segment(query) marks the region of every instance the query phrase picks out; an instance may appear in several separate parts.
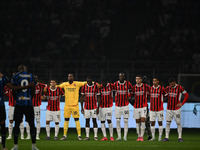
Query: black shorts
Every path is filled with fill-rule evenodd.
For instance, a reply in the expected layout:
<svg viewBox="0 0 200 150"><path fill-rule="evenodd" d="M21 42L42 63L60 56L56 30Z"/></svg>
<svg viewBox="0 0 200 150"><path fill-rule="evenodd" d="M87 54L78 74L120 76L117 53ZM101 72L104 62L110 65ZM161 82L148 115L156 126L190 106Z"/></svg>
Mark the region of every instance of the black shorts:
<svg viewBox="0 0 200 150"><path fill-rule="evenodd" d="M21 106L17 105L16 107L15 105L14 116L14 121L16 122L18 122L16 121L21 122L23 118L23 115L25 115L25 118L27 122L34 122L34 111L33 106Z"/></svg>
<svg viewBox="0 0 200 150"><path fill-rule="evenodd" d="M0 106L0 121L5 121L6 119L6 115L5 106Z"/></svg>

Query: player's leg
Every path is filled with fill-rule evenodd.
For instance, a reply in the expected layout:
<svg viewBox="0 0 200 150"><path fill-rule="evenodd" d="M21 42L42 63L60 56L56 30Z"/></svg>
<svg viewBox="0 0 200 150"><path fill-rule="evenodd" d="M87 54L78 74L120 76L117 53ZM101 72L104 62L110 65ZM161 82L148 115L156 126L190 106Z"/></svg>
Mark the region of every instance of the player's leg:
<svg viewBox="0 0 200 150"><path fill-rule="evenodd" d="M121 107L123 108L123 112L124 124L124 140L127 141L128 128L128 124L129 112L129 106L123 106L125 107Z"/></svg>
<svg viewBox="0 0 200 150"><path fill-rule="evenodd" d="M115 106L115 111L116 123L116 127L118 138L115 140L121 140L121 123L120 125L121 121L121 116L122 114L121 107L119 107Z"/></svg>
<svg viewBox="0 0 200 150"><path fill-rule="evenodd" d="M40 106L36 106L38 107L34 107L34 112L36 123L36 139L39 140L40 140L39 136L41 127L40 120L40 113L41 115L40 110Z"/></svg>
<svg viewBox="0 0 200 150"><path fill-rule="evenodd" d="M96 109L92 110L91 109L92 115L91 116L93 123L94 136L94 140L98 141L96 140L98 140L98 135L97 137L98 131L97 121L96 118L97 118L96 113Z"/></svg>
<svg viewBox="0 0 200 150"><path fill-rule="evenodd" d="M145 107L140 109L141 110L140 115L141 113L141 137L140 141L143 141L143 137L145 132L145 123L147 111L147 108Z"/></svg>
<svg viewBox="0 0 200 150"><path fill-rule="evenodd" d="M167 110L166 113L166 122L165 135L165 139L162 141L169 141L169 137L170 129L171 122L173 119L173 115L172 110Z"/></svg>
<svg viewBox="0 0 200 150"><path fill-rule="evenodd" d="M138 135L138 139L135 141L140 141L141 136L140 123L141 123L140 116L139 108L134 108L133 113L133 118L135 119L136 123L136 131Z"/></svg>
<svg viewBox="0 0 200 150"><path fill-rule="evenodd" d="M146 129L145 130L148 136L148 140L151 140L152 138L151 128L150 117L149 112L147 107L147 113L145 123L145 127Z"/></svg>
<svg viewBox="0 0 200 150"><path fill-rule="evenodd" d="M52 117L51 111L47 110L46 115L46 130L47 138L46 136L45 140L50 140L50 121L54 120L53 119L53 115Z"/></svg>
<svg viewBox="0 0 200 150"><path fill-rule="evenodd" d="M175 121L177 125L178 139L179 142L183 142L182 137L182 132L181 119L181 109L176 110L173 112L175 112L174 119L175 117Z"/></svg>
<svg viewBox="0 0 200 150"><path fill-rule="evenodd" d="M24 111L24 107L22 106L15 106L14 114L14 118L15 124L13 131L14 135L14 148L12 149L17 150L18 150L18 141L19 129L20 131L19 127L21 122L23 118Z"/></svg>
<svg viewBox="0 0 200 150"><path fill-rule="evenodd" d="M21 139L24 140L24 126L23 119L20 124L20 127Z"/></svg>
<svg viewBox="0 0 200 150"><path fill-rule="evenodd" d="M12 139L13 123L14 115L14 107L13 106L9 106L9 113L8 117L9 121L8 129L9 135L7 138L8 139Z"/></svg>
<svg viewBox="0 0 200 150"><path fill-rule="evenodd" d="M159 136L158 141L161 141L162 137L163 129L163 124L162 123L164 119L164 112L163 111L159 111L158 113L157 111L157 115L159 127Z"/></svg>
<svg viewBox="0 0 200 150"><path fill-rule="evenodd" d="M69 122L71 115L72 112L70 107L66 107L65 105L64 110L64 119L65 119L64 123L63 132L63 137L59 140L66 140L67 138L67 134L68 130Z"/></svg>
<svg viewBox="0 0 200 150"><path fill-rule="evenodd" d="M85 126L86 138L83 140L91 140L89 139L90 125L90 110L84 109L84 117L86 120Z"/></svg>
<svg viewBox="0 0 200 150"><path fill-rule="evenodd" d="M108 110L106 114L106 117L108 124L110 136L110 140L113 141L114 141L113 134L113 125L111 119L112 121L112 107L111 107L109 108L108 109Z"/></svg>
<svg viewBox="0 0 200 150"><path fill-rule="evenodd" d="M78 136L78 140L82 140L81 133L81 128L79 118L80 117L79 110L79 106L78 105L74 107L73 106L72 115L73 119L74 118L76 126Z"/></svg>
<svg viewBox="0 0 200 150"><path fill-rule="evenodd" d="M55 134L54 139L56 140L59 138L57 138L59 131L59 122L61 121L60 118L60 111L51 112L53 113L53 120L55 123Z"/></svg>
<svg viewBox="0 0 200 150"><path fill-rule="evenodd" d="M151 141L155 141L155 126L156 116L156 112L154 111L150 111L150 117L151 127L152 139L149 140Z"/></svg>
<svg viewBox="0 0 200 150"><path fill-rule="evenodd" d="M32 143L32 150L37 150L36 145L36 131L34 119L34 110L33 106L27 106L25 110L25 115L27 123L28 122L30 127L30 131Z"/></svg>
<svg viewBox="0 0 200 150"><path fill-rule="evenodd" d="M58 140L58 139L57 136L58 138L59 128L59 122L55 122L55 133L54 140Z"/></svg>
<svg viewBox="0 0 200 150"><path fill-rule="evenodd" d="M1 140L2 138L1 142L2 146L2 150L7 148L5 148L6 138L6 129L5 125L6 115L5 108L6 107L2 106L0 108L0 113L1 117L0 115L0 121L1 135Z"/></svg>
<svg viewBox="0 0 200 150"><path fill-rule="evenodd" d="M30 127L28 122L26 122L26 128L27 136L26 140L29 140L31 138L30 133Z"/></svg>
<svg viewBox="0 0 200 150"><path fill-rule="evenodd" d="M106 108L101 108L100 106L99 111L99 117L101 121L101 128L103 135L103 139L102 137L101 141L109 140L107 138L106 131L105 122L106 112Z"/></svg>

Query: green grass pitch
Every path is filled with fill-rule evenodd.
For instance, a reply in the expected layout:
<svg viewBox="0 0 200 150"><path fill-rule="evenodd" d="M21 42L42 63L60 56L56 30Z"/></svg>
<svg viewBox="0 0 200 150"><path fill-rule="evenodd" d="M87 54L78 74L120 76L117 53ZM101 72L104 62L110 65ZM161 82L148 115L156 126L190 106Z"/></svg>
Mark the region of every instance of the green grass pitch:
<svg viewBox="0 0 200 150"><path fill-rule="evenodd" d="M137 137L135 129L129 129L128 137L128 141L100 141L101 137L102 139L102 134L100 128L98 134L99 141L94 141L93 136L93 131L91 128L90 133L90 141L78 141L77 136L76 130L74 129L69 129L68 132L68 139L65 141L59 141L61 140L55 141L54 138L54 130L55 129L51 128L51 140L47 141L43 139L47 136L46 135L45 129L42 129L40 136L41 140L37 141L37 147L41 150L96 150L126 150L124 149L133 150L187 150L200 150L200 129L183 129L183 138L184 142L182 143L178 142L177 139L177 131L175 130L171 130L170 135L170 140L169 142L165 142L153 141L154 142L147 141L147 137L145 134L144 138L145 142L137 142L135 141ZM19 140L19 150L31 150L31 140ZM13 147L13 139L11 140L6 140L6 145L9 150ZM58 137L61 138L62 136L63 130L61 129ZM84 139L85 135L84 129L82 129L82 139L83 137ZM116 139L117 137L116 133L116 129L114 129L114 138ZM156 130L157 134L156 135L156 140L158 137L158 130ZM107 134L109 133L107 129ZM164 134L163 137L164 139Z"/></svg>

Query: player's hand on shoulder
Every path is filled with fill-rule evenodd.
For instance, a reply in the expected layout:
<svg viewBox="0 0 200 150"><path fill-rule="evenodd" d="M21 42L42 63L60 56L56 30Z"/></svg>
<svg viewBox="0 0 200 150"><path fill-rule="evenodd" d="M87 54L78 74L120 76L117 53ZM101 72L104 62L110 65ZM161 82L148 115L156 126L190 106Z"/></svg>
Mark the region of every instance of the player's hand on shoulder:
<svg viewBox="0 0 200 150"><path fill-rule="evenodd" d="M177 107L180 107L178 108L182 107L182 105L180 102L178 105L177 103Z"/></svg>
<svg viewBox="0 0 200 150"><path fill-rule="evenodd" d="M47 91L47 87L44 87L43 92L46 93Z"/></svg>

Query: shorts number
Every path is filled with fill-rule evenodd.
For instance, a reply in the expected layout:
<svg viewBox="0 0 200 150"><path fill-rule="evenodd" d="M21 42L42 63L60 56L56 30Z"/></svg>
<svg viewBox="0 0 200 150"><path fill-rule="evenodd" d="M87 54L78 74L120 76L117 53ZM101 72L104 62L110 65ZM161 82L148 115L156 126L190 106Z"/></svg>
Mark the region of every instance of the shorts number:
<svg viewBox="0 0 200 150"><path fill-rule="evenodd" d="M180 114L178 114L177 113L176 118L180 118Z"/></svg>
<svg viewBox="0 0 200 150"><path fill-rule="evenodd" d="M124 113L125 114L129 114L129 110L125 110Z"/></svg>
<svg viewBox="0 0 200 150"><path fill-rule="evenodd" d="M74 111L74 115L77 115L78 114L77 111Z"/></svg>
<svg viewBox="0 0 200 150"><path fill-rule="evenodd" d="M60 115L57 115L57 118L60 119Z"/></svg>
<svg viewBox="0 0 200 150"><path fill-rule="evenodd" d="M106 114L109 116L111 116L111 113Z"/></svg>
<svg viewBox="0 0 200 150"><path fill-rule="evenodd" d="M37 111L36 114L36 116L39 116L40 115L40 111Z"/></svg>
<svg viewBox="0 0 200 150"><path fill-rule="evenodd" d="M161 119L163 116L163 114L160 114Z"/></svg>
<svg viewBox="0 0 200 150"><path fill-rule="evenodd" d="M96 114L96 110L94 110L94 114Z"/></svg>
<svg viewBox="0 0 200 150"><path fill-rule="evenodd" d="M144 114L145 114L147 110L144 110Z"/></svg>
<svg viewBox="0 0 200 150"><path fill-rule="evenodd" d="M27 79L23 79L21 82L21 86L27 86L28 84L28 80ZM25 92L28 90L26 89L21 90L24 92Z"/></svg>

